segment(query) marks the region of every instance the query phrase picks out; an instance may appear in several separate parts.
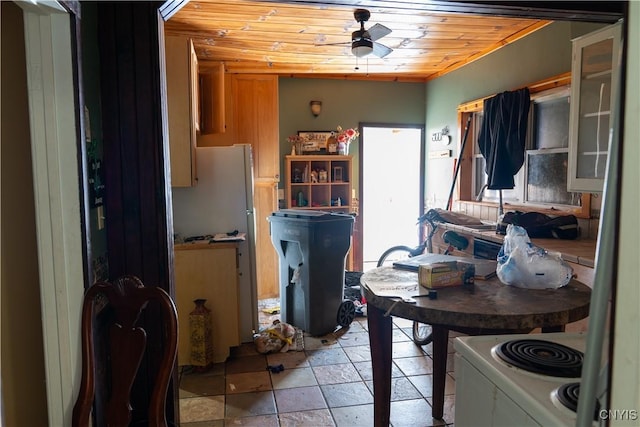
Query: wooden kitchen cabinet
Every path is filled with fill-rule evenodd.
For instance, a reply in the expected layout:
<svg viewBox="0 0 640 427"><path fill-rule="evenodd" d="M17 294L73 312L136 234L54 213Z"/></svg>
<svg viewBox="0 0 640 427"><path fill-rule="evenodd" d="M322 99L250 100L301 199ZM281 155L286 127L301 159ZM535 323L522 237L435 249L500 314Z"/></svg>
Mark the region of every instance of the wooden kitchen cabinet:
<svg viewBox="0 0 640 427"><path fill-rule="evenodd" d="M224 66L223 62L208 61L199 63L199 85L200 135L204 135L220 133L224 133L226 129L225 92L225 75Z"/></svg>
<svg viewBox="0 0 640 427"><path fill-rule="evenodd" d="M230 146L236 144L234 112L233 79L233 75L225 72L223 81L224 83L224 95L222 100L224 111L224 132L212 133L204 133L201 131L197 136L197 147ZM210 61L200 61L201 68L207 68ZM214 102L216 103L220 100Z"/></svg>
<svg viewBox="0 0 640 427"><path fill-rule="evenodd" d="M270 75L243 75L232 76L233 115L235 139L238 144L246 143L252 145L254 173L254 204L256 212L256 233L258 292L258 299L279 297L278 255L271 241L270 230L267 218L278 208L277 185L280 179L279 164L279 125L278 102L278 77Z"/></svg>
<svg viewBox="0 0 640 427"><path fill-rule="evenodd" d="M277 182L255 182L254 189L254 206L256 213L256 262L258 299L280 298L279 275L279 264L278 255L271 240L270 225L266 219L274 212L278 210L277 186Z"/></svg>
<svg viewBox="0 0 640 427"><path fill-rule="evenodd" d="M215 103L221 102L224 118L225 128L223 133L209 133L202 129L197 139L198 147L215 146L227 146L237 144L251 144L253 157L254 177L256 181L276 183L280 181L280 172L278 94L278 83L277 76L265 75L233 75L225 74L222 80L217 77L217 86L223 85L224 96L224 100L215 100ZM201 76L217 66L212 62L202 61ZM203 122L214 119L204 117ZM219 104L217 110L222 111ZM203 105L208 101L203 100Z"/></svg>
<svg viewBox="0 0 640 427"><path fill-rule="evenodd" d="M622 25L618 23L576 39L573 42L571 102L570 114L568 178L567 182L568 190L576 192L601 192L603 188L609 144L609 133L616 110L615 89L619 79L618 63Z"/></svg>
<svg viewBox="0 0 640 427"><path fill-rule="evenodd" d="M175 244L174 257L176 307L177 305L179 329L178 366L190 365L190 342L189 313L195 308L194 299L207 299L205 306L211 310L212 320L214 363L224 362L230 354L230 348L241 344L239 318L238 243L194 243L192 244Z"/></svg>
<svg viewBox="0 0 640 427"><path fill-rule="evenodd" d="M252 144L254 159L254 179L259 180L266 180L279 182L280 178L279 167L279 130L278 97L278 81L277 76L269 75L243 75L233 75L232 82L234 102L234 125L236 137L236 143L243 144Z"/></svg>
<svg viewBox="0 0 640 427"><path fill-rule="evenodd" d="M345 213L351 213L352 175L352 157L341 155L286 155L285 160L285 195L287 208L306 209L317 209ZM312 179L312 172L316 173L316 178Z"/></svg>
<svg viewBox="0 0 640 427"><path fill-rule="evenodd" d="M195 159L196 136L199 129L198 96L198 62L191 39L178 36L165 36L165 50L167 93L168 125L170 153L171 175L171 186L176 187L189 187L195 185L196 174Z"/></svg>
<svg viewBox="0 0 640 427"><path fill-rule="evenodd" d="M278 92L278 80L276 76L258 75L238 75L226 73L224 79L224 102L226 129L224 133L198 134L198 147L213 146L227 146L239 143L251 143L254 171L254 201L256 225L257 289L258 299L275 298L279 297L278 256L271 242L269 225L266 218L278 209L277 187L280 179ZM202 61L204 69L208 67L208 61Z"/></svg>

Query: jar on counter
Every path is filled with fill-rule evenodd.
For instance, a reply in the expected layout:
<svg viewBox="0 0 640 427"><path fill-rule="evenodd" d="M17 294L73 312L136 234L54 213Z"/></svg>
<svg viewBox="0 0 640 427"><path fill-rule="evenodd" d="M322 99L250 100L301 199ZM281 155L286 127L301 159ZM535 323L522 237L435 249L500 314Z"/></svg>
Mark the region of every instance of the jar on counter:
<svg viewBox="0 0 640 427"><path fill-rule="evenodd" d="M332 135L327 140L327 153L330 154L337 154L338 150L338 143L336 137Z"/></svg>

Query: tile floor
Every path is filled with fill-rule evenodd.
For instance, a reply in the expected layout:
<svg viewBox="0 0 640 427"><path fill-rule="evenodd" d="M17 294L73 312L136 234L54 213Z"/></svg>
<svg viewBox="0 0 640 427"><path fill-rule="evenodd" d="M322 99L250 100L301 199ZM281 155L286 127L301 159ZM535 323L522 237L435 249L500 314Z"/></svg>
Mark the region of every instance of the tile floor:
<svg viewBox="0 0 640 427"><path fill-rule="evenodd" d="M215 365L206 373L195 373L183 368L180 377L180 403L181 425L185 427L252 426L268 427L287 426L373 426L373 406L371 360L366 317L357 317L350 326L322 337L305 336L305 350L264 355L257 352L251 342L233 349L231 357L224 363ZM449 354L444 416L444 421L433 419L431 415L431 384L432 370L431 345L420 347L415 345L411 338L411 321L394 317L391 422L392 427L417 427L453 425L454 403L453 353ZM268 325L278 315L266 316L262 314L260 322ZM267 366L284 365L284 371L272 373ZM450 341L449 352L454 350Z"/></svg>

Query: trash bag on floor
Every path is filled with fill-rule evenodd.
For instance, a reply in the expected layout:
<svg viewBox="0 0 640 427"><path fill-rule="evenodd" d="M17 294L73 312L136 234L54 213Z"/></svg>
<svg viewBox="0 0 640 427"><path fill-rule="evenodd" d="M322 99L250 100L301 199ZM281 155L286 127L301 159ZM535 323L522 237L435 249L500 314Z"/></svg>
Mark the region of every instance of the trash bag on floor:
<svg viewBox="0 0 640 427"><path fill-rule="evenodd" d="M258 352L264 354L280 352L286 352L290 350L299 351L304 350L304 346L303 331L287 323L281 322L275 319L269 327L263 329L258 333L254 335L254 343Z"/></svg>
<svg viewBox="0 0 640 427"><path fill-rule="evenodd" d="M552 254L541 248L532 244L526 230L522 227L510 224L506 228L506 235L498 255L496 273L499 279L505 284L523 288L538 289L556 289L567 285L573 276L573 268L561 258L559 254Z"/></svg>

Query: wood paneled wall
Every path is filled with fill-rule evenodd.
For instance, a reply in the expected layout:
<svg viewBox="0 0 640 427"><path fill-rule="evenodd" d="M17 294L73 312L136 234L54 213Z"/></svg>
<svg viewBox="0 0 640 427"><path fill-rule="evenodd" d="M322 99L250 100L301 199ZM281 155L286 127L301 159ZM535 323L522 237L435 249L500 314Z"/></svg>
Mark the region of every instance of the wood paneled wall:
<svg viewBox="0 0 640 427"><path fill-rule="evenodd" d="M101 72L101 86L105 181L105 209L110 280L125 274L137 275L146 286L159 286L174 296L172 253L173 249L171 208L167 178L168 151L163 133L162 112L164 86L161 82L163 63L160 54L159 44L163 26L158 16L159 2L100 2L98 6L98 25ZM156 317L152 314L141 320L148 332L148 347L133 392L133 422L146 419L146 415L135 409L147 407L153 384L144 373L157 367L163 335ZM171 424L177 421L177 374L167 397L167 419Z"/></svg>

